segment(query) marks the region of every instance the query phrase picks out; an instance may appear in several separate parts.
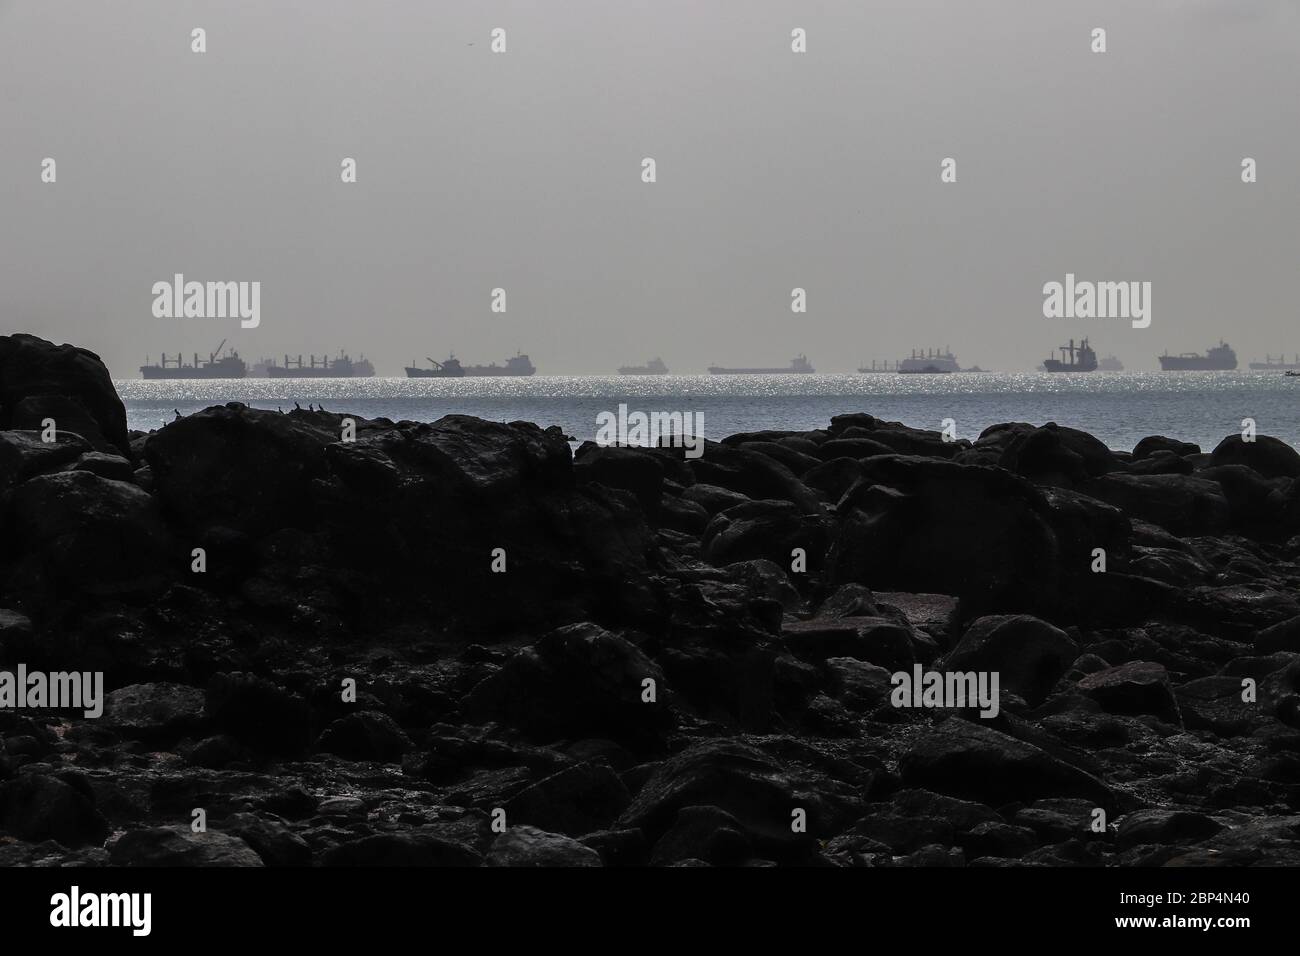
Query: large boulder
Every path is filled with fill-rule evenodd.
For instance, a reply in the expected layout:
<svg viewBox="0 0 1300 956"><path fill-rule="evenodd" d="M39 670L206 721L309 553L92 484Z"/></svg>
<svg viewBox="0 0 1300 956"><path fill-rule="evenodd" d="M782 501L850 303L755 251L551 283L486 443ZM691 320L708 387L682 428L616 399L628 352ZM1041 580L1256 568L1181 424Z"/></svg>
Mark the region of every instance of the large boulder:
<svg viewBox="0 0 1300 956"><path fill-rule="evenodd" d="M1027 615L998 615L982 617L974 622L942 664L941 669L947 671L981 671L998 673L1001 688L1022 697L1032 706L1041 703L1079 654L1078 645L1063 631L1037 618Z"/></svg>
<svg viewBox="0 0 1300 956"><path fill-rule="evenodd" d="M1131 518L1141 518L1180 536L1221 533L1229 528L1231 514L1227 498L1218 482L1190 476L1174 474L1140 475L1113 473L1094 479L1079 489L1086 494L1119 508Z"/></svg>
<svg viewBox="0 0 1300 956"><path fill-rule="evenodd" d="M1211 453L1211 462L1213 466L1237 464L1247 466L1265 478L1285 477L1290 478L1300 477L1300 453L1292 446L1276 438L1259 434L1253 441L1247 441L1238 433L1223 439Z"/></svg>
<svg viewBox="0 0 1300 956"><path fill-rule="evenodd" d="M980 801L995 806L1014 801L1021 802L1047 796L1071 796L1088 797L1104 807L1111 804L1111 793L1106 784L1084 770L1037 747L983 724L952 717L917 739L899 762L903 781L906 785Z"/></svg>
<svg viewBox="0 0 1300 956"><path fill-rule="evenodd" d="M42 419L54 417L58 431L73 431L100 451L114 451L130 458L125 409L113 386L108 370L95 353L68 344L58 345L29 334L0 335L0 429L40 428Z"/></svg>
<svg viewBox="0 0 1300 956"><path fill-rule="evenodd" d="M642 745L659 741L675 722L665 703L664 675L658 666L627 640L590 623L563 627L546 635L535 645L519 652L498 671L477 685L463 700L462 710L468 720L482 722L493 720L516 726L530 738L544 743L563 737L603 736ZM643 702L644 680L655 681L656 702Z"/></svg>
<svg viewBox="0 0 1300 956"><path fill-rule="evenodd" d="M133 484L105 479L84 470L38 476L20 485L11 492L9 520L21 576L49 595L54 588L106 597L152 592L160 588L178 564L171 552L171 542L151 496Z"/></svg>
<svg viewBox="0 0 1300 956"><path fill-rule="evenodd" d="M960 597L968 611L1028 611L1055 606L1059 598L1061 571L1060 547L1050 523L1051 513L1044 496L1028 482L1001 469L905 456L883 456L864 460L866 475L838 506L842 521L828 557L828 575L832 584L857 581L874 589L941 593Z"/></svg>

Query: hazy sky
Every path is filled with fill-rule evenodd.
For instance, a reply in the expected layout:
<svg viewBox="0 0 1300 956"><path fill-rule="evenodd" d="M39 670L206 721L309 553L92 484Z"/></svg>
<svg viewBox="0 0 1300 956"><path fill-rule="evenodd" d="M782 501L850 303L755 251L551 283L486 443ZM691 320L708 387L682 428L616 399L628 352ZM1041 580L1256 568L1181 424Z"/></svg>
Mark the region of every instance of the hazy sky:
<svg viewBox="0 0 1300 956"><path fill-rule="evenodd" d="M27 331L98 350L118 377L134 377L146 353L208 351L226 336L245 356L363 350L384 374L427 355L487 363L524 350L543 373L604 372L660 354L676 372L713 364L782 364L801 351L822 371L842 371L921 346L951 346L962 362L1000 370L1029 369L1067 338L1090 335L1099 354L1117 353L1130 368L1153 368L1159 352L1201 350L1225 336L1245 362L1268 351L1300 351L1300 0L820 0L553 0L515 3L478 0L0 0L0 332ZM1152 281L1152 326L1141 331L1120 320L1045 320L1041 286L1070 272L1082 279ZM261 327L242 331L235 319L155 319L151 286L179 271L189 279L261 281ZM807 288L808 314L790 313L790 290ZM358 183L339 182L342 157L357 158ZM1090 53L1090 30L1107 28L1108 53ZM940 160L956 158L958 182L939 183ZM489 311L491 288L507 289L507 314ZM190 53L192 28L207 29L208 53ZM490 53L492 28L507 30L508 53ZM1240 161L1257 159L1259 182L1241 183ZM659 182L641 183L641 159L655 157ZM792 28L807 30L808 53L790 52ZM57 160L57 184L40 182L42 158Z"/></svg>

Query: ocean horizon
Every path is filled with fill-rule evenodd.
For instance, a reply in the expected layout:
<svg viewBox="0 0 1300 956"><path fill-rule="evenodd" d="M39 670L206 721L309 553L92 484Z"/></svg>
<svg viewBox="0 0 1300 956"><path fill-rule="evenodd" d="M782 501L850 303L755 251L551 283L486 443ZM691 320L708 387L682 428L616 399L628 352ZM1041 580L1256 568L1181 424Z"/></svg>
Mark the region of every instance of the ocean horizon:
<svg viewBox="0 0 1300 956"><path fill-rule="evenodd" d="M1229 372L959 373L944 375L853 374L768 375L555 376L437 379L382 377L322 379L118 380L114 383L126 407L129 429L148 431L209 406L235 401L257 408L290 410L295 403L373 418L430 422L449 414L467 414L494 421L530 421L542 426L557 425L578 441L594 438L598 414L627 403L630 410L704 413L705 437L715 441L734 433L772 429L804 430L827 427L832 416L861 411L913 427L940 430L944 419L954 419L957 438L974 440L988 426L1006 422L1055 423L1088 431L1116 451L1130 449L1142 438L1156 433L1199 444L1207 451L1228 435L1241 433L1243 419L1253 418L1258 432L1297 446L1297 379L1270 372Z"/></svg>

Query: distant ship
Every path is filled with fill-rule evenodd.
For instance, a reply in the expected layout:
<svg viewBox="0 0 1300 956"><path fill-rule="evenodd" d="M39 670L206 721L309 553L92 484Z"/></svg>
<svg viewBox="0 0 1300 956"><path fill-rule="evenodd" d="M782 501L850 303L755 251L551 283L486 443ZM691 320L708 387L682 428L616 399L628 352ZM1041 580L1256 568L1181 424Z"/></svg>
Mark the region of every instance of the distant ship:
<svg viewBox="0 0 1300 956"><path fill-rule="evenodd" d="M712 367L708 368L709 373L717 375L746 374L808 374L816 372L803 354L791 360L789 366L782 368L738 368Z"/></svg>
<svg viewBox="0 0 1300 956"><path fill-rule="evenodd" d="M409 378L423 377L440 378L495 376L532 376L536 370L527 355L519 354L507 360L506 365L500 366L494 363L484 366L464 366L453 356L441 362L426 358L432 367L427 369L411 366L404 368Z"/></svg>
<svg viewBox="0 0 1300 956"><path fill-rule="evenodd" d="M1286 362L1285 356L1280 354L1275 361L1271 355L1266 355L1265 362L1249 362L1249 368L1253 370L1280 371L1291 370L1300 370L1300 354L1296 355L1293 362Z"/></svg>
<svg viewBox="0 0 1300 956"><path fill-rule="evenodd" d="M961 370L955 357L949 349L942 353L935 349L928 350L913 350L911 356L897 363L897 371L901 373L922 374L939 374L957 372Z"/></svg>
<svg viewBox="0 0 1300 956"><path fill-rule="evenodd" d="M373 365L363 357L354 362L347 354L342 354L337 358L332 360L324 356L318 361L315 355L310 356L308 365L303 365L303 357L299 354L295 360L286 354L283 365L276 365L273 360L264 366L266 375L271 378L323 378L370 377L374 375Z"/></svg>
<svg viewBox="0 0 1300 956"><path fill-rule="evenodd" d="M1098 365L1098 369L1102 371L1123 371L1124 367L1121 361L1112 354L1101 359Z"/></svg>
<svg viewBox="0 0 1300 956"><path fill-rule="evenodd" d="M264 378L269 377L269 369L277 364L276 359L263 357L258 360L248 371L248 377Z"/></svg>
<svg viewBox="0 0 1300 956"><path fill-rule="evenodd" d="M624 375L668 375L669 371L662 359L658 357L651 359L645 366L632 366L620 367L617 374Z"/></svg>
<svg viewBox="0 0 1300 956"><path fill-rule="evenodd" d="M868 374L875 373L895 373L899 371L899 363L896 361L891 364L887 359L879 362L873 359L870 367L863 366L856 369L860 373Z"/></svg>
<svg viewBox="0 0 1300 956"><path fill-rule="evenodd" d="M187 365L183 363L183 356L179 353L174 361L165 354L161 355L160 364L147 364L140 367L142 378L147 380L160 379L211 379L246 378L247 366L234 349L224 356L219 355L225 345L225 339L209 356L207 360L201 360L196 352L193 358L193 364Z"/></svg>
<svg viewBox="0 0 1300 956"><path fill-rule="evenodd" d="M1205 355L1197 353L1185 353L1175 356L1166 354L1159 356L1162 370L1234 370L1237 366L1237 358L1235 353L1222 339L1218 346L1209 349Z"/></svg>
<svg viewBox="0 0 1300 956"><path fill-rule="evenodd" d="M1095 352L1089 345L1088 339L1084 338L1077 348L1072 338L1068 345L1059 347L1063 359L1050 357L1043 362L1043 369L1048 372L1091 372L1099 368Z"/></svg>

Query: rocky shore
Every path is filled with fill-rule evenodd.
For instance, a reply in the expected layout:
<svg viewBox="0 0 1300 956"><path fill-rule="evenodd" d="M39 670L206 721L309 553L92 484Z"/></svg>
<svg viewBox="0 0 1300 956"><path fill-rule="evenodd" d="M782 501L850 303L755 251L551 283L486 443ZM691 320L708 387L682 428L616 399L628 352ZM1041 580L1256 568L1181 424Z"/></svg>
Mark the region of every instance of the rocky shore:
<svg viewBox="0 0 1300 956"><path fill-rule="evenodd" d="M730 435L691 460L674 448L571 447L559 429L449 415L433 424L218 405L147 434L128 432L123 406L97 356L19 334L0 338L0 669L103 674L103 713L0 708L0 865L557 865L1102 866L1300 864L1300 454L1277 438L1229 436L1210 450L1156 434L1123 451L1063 425L998 424L970 443L855 412L814 431ZM998 674L998 708L896 706L891 675L924 671Z"/></svg>

